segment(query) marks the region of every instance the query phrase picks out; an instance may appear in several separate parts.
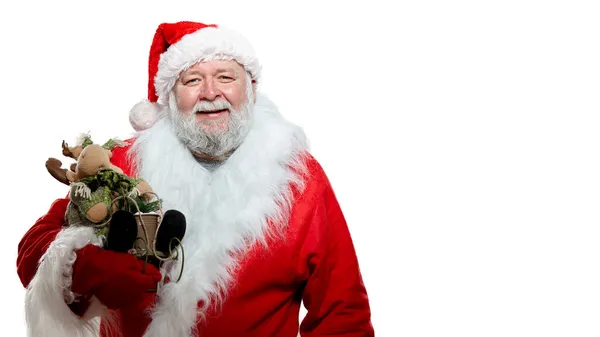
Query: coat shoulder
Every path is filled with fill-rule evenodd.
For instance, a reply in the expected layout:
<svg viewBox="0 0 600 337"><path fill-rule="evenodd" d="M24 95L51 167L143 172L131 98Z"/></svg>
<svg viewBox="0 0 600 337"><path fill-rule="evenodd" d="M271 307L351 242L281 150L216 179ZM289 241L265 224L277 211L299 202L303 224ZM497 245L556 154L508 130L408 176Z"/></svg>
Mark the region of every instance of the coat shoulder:
<svg viewBox="0 0 600 337"><path fill-rule="evenodd" d="M317 158L309 152L307 152L302 155L302 159L300 167L296 172L301 177L302 183L301 188L297 190L297 199L312 199L319 198L326 190L332 188L328 177L323 167Z"/></svg>
<svg viewBox="0 0 600 337"><path fill-rule="evenodd" d="M135 174L134 164L134 159L131 152L133 145L135 141L135 138L130 138L123 141L125 144L115 147L112 151L111 163L116 166L121 168L126 175L131 176Z"/></svg>

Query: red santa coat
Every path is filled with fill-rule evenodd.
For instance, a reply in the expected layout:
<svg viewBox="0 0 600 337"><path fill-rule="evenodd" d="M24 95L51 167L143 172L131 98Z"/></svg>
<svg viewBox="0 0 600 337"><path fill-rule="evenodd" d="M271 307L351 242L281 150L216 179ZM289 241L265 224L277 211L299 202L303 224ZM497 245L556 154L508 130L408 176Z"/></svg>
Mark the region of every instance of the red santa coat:
<svg viewBox="0 0 600 337"><path fill-rule="evenodd" d="M316 160L305 152L291 152L287 164L295 163L290 172L297 172L301 180L294 183L292 178L281 178L281 191L287 191L288 209L280 201L275 216L267 211L261 211L263 224L247 231L239 239L223 241L223 247L204 249L208 241L195 245L194 219L189 222L184 245L186 251L185 276L179 284L167 284L163 293L148 296L145 302L129 309L116 311L112 322L102 321L99 335L108 337L187 336L195 333L200 336L271 336L296 337L300 330L301 336L373 336L368 298L362 279L351 237L345 219L325 173ZM25 235L19 245L17 269L22 282L38 298L40 284L48 285L38 269L38 263L49 247L53 247L63 228L67 199L59 199L52 206L47 214L40 218ZM141 150L145 145L140 145L137 152L130 146L114 150L112 161L130 175L146 174L151 184L161 186L161 181L152 175L150 161L135 160L129 155L134 152L151 157L151 152ZM67 322L65 331L81 331L80 321L89 321L89 317L81 318L69 311L62 311L58 318L62 323ZM245 218L253 219L253 209L248 206L265 207L255 198L244 199L243 208L236 208L236 202L231 202L232 212L249 212ZM302 299L307 309L307 315L299 327L298 317ZM237 238L237 232L244 233L242 228L215 236L215 242L228 235ZM194 210L185 211L184 202L179 202L188 218L193 218ZM45 308L28 308L41 315ZM59 333L46 330L43 335L53 336ZM139 164L146 165L146 171L136 169ZM211 217L218 220L220 214L228 214L226 210ZM205 239L211 232L204 232L198 238ZM75 245L74 249L89 242L85 240ZM222 257L221 248L231 253ZM208 264L194 261L214 261ZM174 274L180 272L175 265ZM33 278L37 286L31 287ZM219 184L215 177L211 182ZM253 180L252 175L244 180ZM204 212L211 213L212 207ZM232 176L223 181L231 181Z"/></svg>

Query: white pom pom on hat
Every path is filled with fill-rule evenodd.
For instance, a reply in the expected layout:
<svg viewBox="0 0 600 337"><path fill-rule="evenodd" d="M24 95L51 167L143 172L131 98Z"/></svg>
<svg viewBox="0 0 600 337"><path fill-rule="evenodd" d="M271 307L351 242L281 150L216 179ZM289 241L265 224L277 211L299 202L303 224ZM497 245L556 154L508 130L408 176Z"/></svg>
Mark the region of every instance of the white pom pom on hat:
<svg viewBox="0 0 600 337"><path fill-rule="evenodd" d="M258 83L261 67L252 47L246 39L236 32L219 27L214 24L205 24L196 22L182 21L175 23L163 23L158 26L150 49L149 62L148 99L138 103L130 110L129 119L132 126L136 131L142 131L151 127L159 119L162 106L167 103L168 94L175 84L181 72L198 62L219 59L234 59L244 67L254 81Z"/></svg>
<svg viewBox="0 0 600 337"><path fill-rule="evenodd" d="M136 104L131 110L129 114L129 120L132 127L137 131L142 131L152 127L157 120L161 107L158 103L153 103L147 100L143 100Z"/></svg>

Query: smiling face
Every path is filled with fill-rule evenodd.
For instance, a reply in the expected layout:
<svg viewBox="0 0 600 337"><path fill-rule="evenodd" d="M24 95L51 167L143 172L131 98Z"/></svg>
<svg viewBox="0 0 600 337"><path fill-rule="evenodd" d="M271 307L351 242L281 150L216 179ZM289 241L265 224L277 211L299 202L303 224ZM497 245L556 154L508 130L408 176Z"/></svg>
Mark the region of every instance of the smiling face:
<svg viewBox="0 0 600 337"><path fill-rule="evenodd" d="M234 61L215 60L207 62L199 62L181 73L179 78L174 87L174 91L179 111L187 115L195 114L196 121L208 133L218 133L226 130L232 110L238 110L246 100L246 78L244 68Z"/></svg>
<svg viewBox="0 0 600 337"><path fill-rule="evenodd" d="M249 77L242 66L235 61L215 60L206 62L199 62L181 73L172 91L169 99L170 115L175 126L177 135L192 151L212 156L220 156L234 149L240 145L247 131L247 126L254 99L254 89Z"/></svg>

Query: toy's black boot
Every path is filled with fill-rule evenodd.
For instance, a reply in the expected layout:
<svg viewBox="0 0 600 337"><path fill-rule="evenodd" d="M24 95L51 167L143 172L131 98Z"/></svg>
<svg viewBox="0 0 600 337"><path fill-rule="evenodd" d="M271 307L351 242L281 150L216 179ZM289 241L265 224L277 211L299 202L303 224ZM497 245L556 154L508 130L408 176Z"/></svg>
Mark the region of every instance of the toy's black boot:
<svg viewBox="0 0 600 337"><path fill-rule="evenodd" d="M167 210L165 213L156 235L156 251L162 253L165 257L170 255L170 251L178 247L186 232L186 218L182 213L176 210Z"/></svg>
<svg viewBox="0 0 600 337"><path fill-rule="evenodd" d="M123 210L119 210L113 214L110 222L107 237L106 249L125 253L134 246L134 243L137 237L137 223L133 214Z"/></svg>

